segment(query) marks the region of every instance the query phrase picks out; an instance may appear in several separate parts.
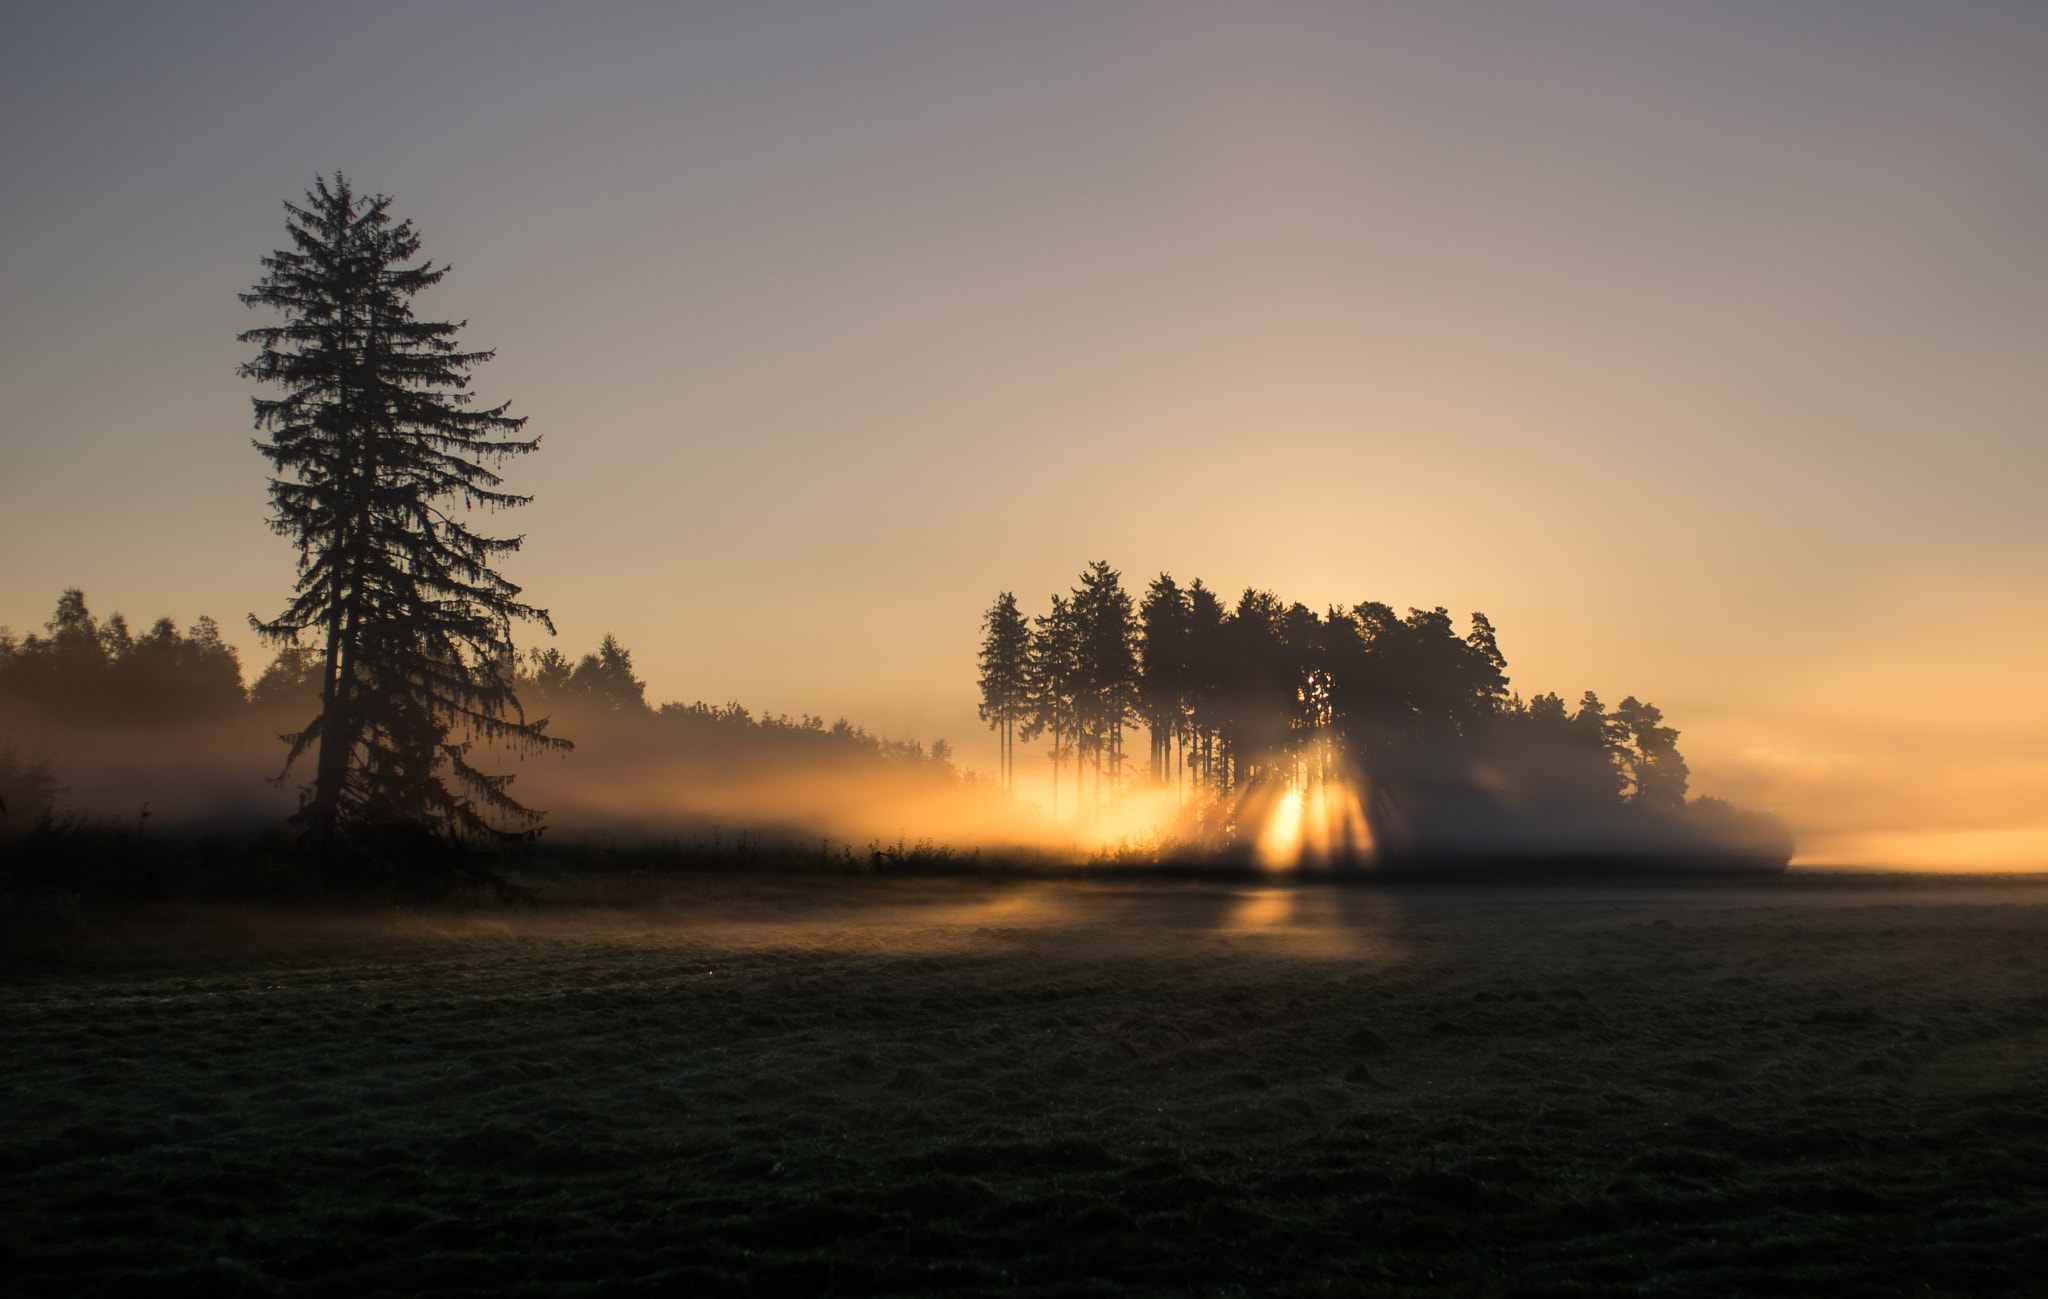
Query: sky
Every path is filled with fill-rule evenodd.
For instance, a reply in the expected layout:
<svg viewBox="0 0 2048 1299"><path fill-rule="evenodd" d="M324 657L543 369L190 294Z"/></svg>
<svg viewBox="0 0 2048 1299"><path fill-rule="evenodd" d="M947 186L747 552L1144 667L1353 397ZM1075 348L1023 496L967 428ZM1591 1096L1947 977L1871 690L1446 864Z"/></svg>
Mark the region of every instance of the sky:
<svg viewBox="0 0 2048 1299"><path fill-rule="evenodd" d="M1517 690L1649 699L1680 729L1694 789L1785 815L1808 863L2048 867L2048 511L2048 8L2037 4L1739 3L748 3L724 4L12 5L0 17L0 624L36 631L67 585L103 614L220 618L253 670L264 657L245 621L283 608L293 553L272 533L236 333L267 321L236 301L286 234L281 204L337 168L412 219L452 276L415 305L497 354L478 382L544 439L509 475L535 502L493 522L528 539L506 570L545 609L572 657L612 632L630 647L652 696L848 718L893 737L947 738L970 766L993 767L994 741L974 716L979 617L1004 589L1037 613L1097 558L1140 587L1157 572L1324 606L1374 600L1492 617Z"/></svg>

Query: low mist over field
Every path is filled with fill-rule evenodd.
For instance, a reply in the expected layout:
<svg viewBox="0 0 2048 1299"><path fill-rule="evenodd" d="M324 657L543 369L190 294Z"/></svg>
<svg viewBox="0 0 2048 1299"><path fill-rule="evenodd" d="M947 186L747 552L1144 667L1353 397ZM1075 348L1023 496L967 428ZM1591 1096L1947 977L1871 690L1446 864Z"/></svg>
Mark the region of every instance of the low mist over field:
<svg viewBox="0 0 2048 1299"><path fill-rule="evenodd" d="M1011 845L1036 841L1045 833L1034 814L952 764L942 745L887 741L842 722L830 728L817 719L753 718L737 705L646 707L635 692L627 701L542 689L528 694L553 729L577 737L575 750L530 756L496 753L494 765L512 773L517 793L548 811L549 833L560 839L640 844L677 840L710 844L713 835L814 843L821 835L845 843L898 838L907 828L961 842ZM302 730L321 707L306 655L283 654L244 696L234 655L200 630L182 637L173 623L155 632L166 664L155 680L141 672L136 650L107 649L108 638L81 599L72 606L70 658L56 648L60 634L0 662L0 721L8 737L4 823L20 834L45 810L77 812L166 834L245 833L282 824L301 804L305 774L278 780L288 748L280 736Z"/></svg>
<svg viewBox="0 0 2048 1299"><path fill-rule="evenodd" d="M1101 562L1033 628L1008 593L989 612L980 666L984 709L1010 755L994 774L961 769L948 742L889 741L843 719L752 715L739 704L649 704L629 649L610 637L578 662L550 649L494 666L517 710L515 740L457 725L443 761L480 791L475 831L504 840L721 855L797 851L850 868L910 851L968 856L1025 852L1059 860L1357 869L1553 863L1782 869L1793 845L1780 822L1712 799L1687 798L1687 767L1659 710L1628 696L1611 714L1590 691L1571 709L1557 695L1512 696L1492 625L1480 614L1462 640L1441 609L1398 619L1380 604L1320 616L1250 590L1229 610L1198 582L1186 592L1162 574L1138 604ZM79 591L69 591L42 633L0 646L0 720L24 739L7 752L8 824L16 834L66 813L160 835L243 834L308 821L318 790L306 769L325 715L318 656L288 643L245 692L236 656L206 618L182 633L166 618L138 638L118 613L101 622ZM1067 788L1049 807L1015 793L1015 745L1035 741Z"/></svg>

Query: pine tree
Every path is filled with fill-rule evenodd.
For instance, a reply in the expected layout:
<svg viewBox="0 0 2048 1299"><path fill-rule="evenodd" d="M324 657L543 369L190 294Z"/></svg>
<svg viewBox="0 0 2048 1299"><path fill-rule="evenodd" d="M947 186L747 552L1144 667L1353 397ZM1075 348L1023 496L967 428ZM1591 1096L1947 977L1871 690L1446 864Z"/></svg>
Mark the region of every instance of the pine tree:
<svg viewBox="0 0 2048 1299"><path fill-rule="evenodd" d="M1498 635L1490 620L1481 612L1474 611L1471 616L1472 628L1465 639L1472 653L1467 658L1474 708L1482 716L1499 712L1510 694L1506 660L1498 645Z"/></svg>
<svg viewBox="0 0 2048 1299"><path fill-rule="evenodd" d="M1071 606L1065 598L1054 594L1050 614L1034 619L1034 633L1031 640L1023 723L1018 732L1019 739L1027 743L1050 731L1051 745L1049 756L1053 770L1052 814L1057 820L1059 804L1059 776L1063 764L1077 753L1076 707L1079 675L1079 629ZM1077 814L1079 806L1077 765Z"/></svg>
<svg viewBox="0 0 2048 1299"><path fill-rule="evenodd" d="M1634 742L1633 752L1625 751L1623 759L1632 782L1629 801L1638 805L1668 809L1681 808L1685 802L1690 770L1676 747L1679 731L1664 725L1662 711L1629 695L1616 708L1612 716Z"/></svg>
<svg viewBox="0 0 2048 1299"><path fill-rule="evenodd" d="M309 634L324 644L320 714L291 739L286 768L317 748L311 801L303 812L317 869L331 873L336 835L350 825L400 824L466 837L535 826L540 816L505 792L511 777L484 774L466 761L474 740L531 748L568 748L525 719L513 689L510 630L515 619L553 625L491 566L522 539L485 536L466 524L464 511L524 505L488 467L537 448L505 406L473 409L469 373L494 353L461 350L454 340L463 323L417 320L411 299L444 279L449 269L417 258L421 242L410 221L393 222L387 195L359 196L339 172L285 208L292 243L262 260L266 274L241 301L281 312L285 322L239 335L260 349L240 374L284 390L279 399L254 398L257 448L273 466L271 528L296 544L300 563L294 598L275 620L254 624L270 641L290 644Z"/></svg>
<svg viewBox="0 0 2048 1299"><path fill-rule="evenodd" d="M1207 794L1217 794L1227 787L1227 773L1218 767L1218 742L1226 721L1226 685L1228 670L1228 613L1221 598L1198 578L1188 588L1186 657L1187 687L1186 694L1194 762Z"/></svg>
<svg viewBox="0 0 2048 1299"><path fill-rule="evenodd" d="M635 676L630 651L616 640L614 635L607 633L596 653L583 655L567 681L568 690L602 709L635 713L647 711L644 681Z"/></svg>
<svg viewBox="0 0 2048 1299"><path fill-rule="evenodd" d="M1120 789L1123 775L1122 731L1139 704L1139 632L1133 600L1121 584L1120 574L1104 561L1092 561L1080 575L1081 585L1071 590L1070 605L1077 629L1077 736L1083 753L1092 761L1095 783L1095 814L1103 811L1103 780L1106 766L1112 791Z"/></svg>
<svg viewBox="0 0 2048 1299"><path fill-rule="evenodd" d="M1016 724L1023 714L1027 701L1031 638L1030 627L1012 592L1002 592L983 619L984 641L979 655L981 702L978 716L998 733L1002 787L1014 791L1013 743Z"/></svg>
<svg viewBox="0 0 2048 1299"><path fill-rule="evenodd" d="M1604 799L1617 799L1621 797L1628 766L1629 728L1626 721L1606 712L1603 703L1594 691L1583 692L1579 705L1570 722L1574 746L1590 762L1596 762L1598 792Z"/></svg>
<svg viewBox="0 0 2048 1299"><path fill-rule="evenodd" d="M1141 635L1139 651L1141 708L1150 732L1150 767L1153 780L1173 782L1178 792L1178 775L1173 764L1185 735L1187 713L1190 600L1169 574L1162 572L1149 586L1139 612Z"/></svg>

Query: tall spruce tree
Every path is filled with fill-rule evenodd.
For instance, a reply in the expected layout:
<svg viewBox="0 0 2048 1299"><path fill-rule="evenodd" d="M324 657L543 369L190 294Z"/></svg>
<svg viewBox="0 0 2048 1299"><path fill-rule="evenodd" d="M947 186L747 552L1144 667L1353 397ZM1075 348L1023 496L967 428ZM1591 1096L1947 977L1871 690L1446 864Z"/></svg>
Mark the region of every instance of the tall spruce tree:
<svg viewBox="0 0 2048 1299"><path fill-rule="evenodd" d="M286 769L317 748L311 799L303 812L317 869L332 874L337 835L351 826L400 825L465 836L514 833L535 827L541 815L508 795L509 776L485 774L466 760L474 740L523 748L568 748L524 717L512 685L511 625L518 619L553 624L491 565L520 546L521 538L485 536L464 521L467 511L512 508L531 499L505 492L491 467L538 447L504 405L474 409L469 373L494 353L462 350L454 340L464 323L416 319L411 300L449 272L418 257L421 241L410 221L393 221L387 195L359 195L339 172L307 191L304 206L285 203L291 246L263 259L264 276L242 302L279 311L284 323L242 333L259 352L239 373L283 390L278 399L254 398L257 448L273 467L271 526L299 549L299 575L293 599L274 621L251 621L271 641L291 644L310 634L324 644L320 713L289 741Z"/></svg>
<svg viewBox="0 0 2048 1299"><path fill-rule="evenodd" d="M1029 624L1012 592L1002 592L983 619L984 641L979 655L981 702L978 715L998 734L1002 785L1005 790L1014 790L1013 744L1016 725L1025 712L1029 690L1031 635Z"/></svg>

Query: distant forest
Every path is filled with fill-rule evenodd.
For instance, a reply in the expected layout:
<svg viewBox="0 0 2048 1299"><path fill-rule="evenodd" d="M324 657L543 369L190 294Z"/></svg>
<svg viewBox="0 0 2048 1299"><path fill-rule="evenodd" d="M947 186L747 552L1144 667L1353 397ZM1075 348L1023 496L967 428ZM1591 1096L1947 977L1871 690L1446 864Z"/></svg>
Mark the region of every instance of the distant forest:
<svg viewBox="0 0 2048 1299"><path fill-rule="evenodd" d="M953 770L953 747L944 739L935 740L928 751L919 740L892 740L876 735L842 717L828 725L819 715L762 714L758 719L736 701L716 706L702 702L647 704L644 682L635 675L630 651L608 634L597 650L574 661L554 648L532 650L515 671L516 688L521 701L531 701L528 713L544 713L564 706L610 714L623 719L652 719L673 727L713 728L756 733L769 741Z"/></svg>
<svg viewBox="0 0 2048 1299"><path fill-rule="evenodd" d="M0 754L0 801L7 805L7 825L48 809L62 776L45 752L20 749L19 743L91 734L168 739L194 727L254 728L287 735L299 729L320 702L321 663L311 646L284 646L246 688L241 660L208 616L181 630L171 618L160 618L138 634L120 612L101 620L92 613L82 590L64 591L43 631L20 636L0 627L0 738L18 746ZM597 649L574 660L554 649L535 650L504 665L525 717L543 723L570 716L579 729L600 724L609 737L624 731L685 748L862 762L893 770L912 769L971 783L978 777L955 768L947 741L891 740L845 720L754 713L737 703L649 703L627 648L608 635ZM274 765L266 775L283 767L281 746Z"/></svg>
<svg viewBox="0 0 2048 1299"><path fill-rule="evenodd" d="M1004 783L1014 785L1015 745L1043 739L1056 786L1065 769L1075 816L1099 816L1140 783L1171 786L1210 838L1243 839L1280 791L1340 782L1361 789L1361 811L1379 851L1458 854L1740 851L1782 861L1791 851L1783 826L1712 799L1687 800L1689 770L1659 709L1630 695L1611 709L1591 690L1572 703L1554 692L1525 699L1513 692L1495 627L1477 612L1461 637L1448 610L1410 608L1405 617L1379 601L1317 611L1249 587L1232 604L1197 580L1185 588L1163 572L1136 599L1107 562L1097 561L1041 615L1027 618L1012 592L1001 593L984 617L980 658L981 716L999 735ZM1148 735L1142 769L1126 747L1138 726Z"/></svg>

